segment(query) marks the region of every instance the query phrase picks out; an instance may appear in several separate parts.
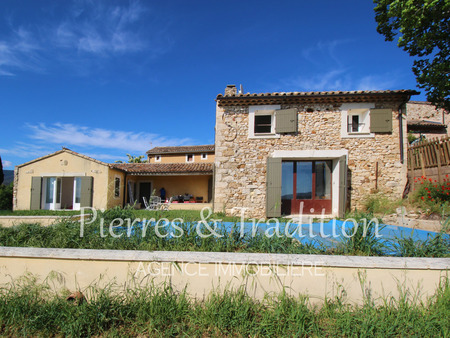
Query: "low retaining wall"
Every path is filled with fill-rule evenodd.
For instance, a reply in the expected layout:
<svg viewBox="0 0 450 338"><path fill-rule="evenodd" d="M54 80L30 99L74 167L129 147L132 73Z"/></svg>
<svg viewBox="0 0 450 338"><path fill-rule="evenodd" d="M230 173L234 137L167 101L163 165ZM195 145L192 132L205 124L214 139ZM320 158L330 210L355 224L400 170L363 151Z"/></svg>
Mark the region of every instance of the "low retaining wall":
<svg viewBox="0 0 450 338"><path fill-rule="evenodd" d="M31 224L37 223L43 226L48 226L56 223L62 220L72 219L73 220L78 220L83 216L81 215L59 216L52 216L46 215L44 216L0 216L0 224L4 227L10 227L24 223ZM84 217L91 217L91 214L85 214Z"/></svg>
<svg viewBox="0 0 450 338"><path fill-rule="evenodd" d="M191 296L198 298L204 297L214 290L234 289L244 286L250 295L260 299L267 294L278 294L283 290L294 295L302 294L310 297L312 303L320 303L326 298L342 297L342 300L352 303L361 304L368 295L379 302L386 297L398 297L401 292L409 292L422 300L433 295L441 280L449 277L450 258L404 258L274 254L242 253L183 252L159 251L154 252L140 251L64 249L0 247L0 285L4 286L27 273L37 276L40 282L53 275L52 285L58 289L80 290L84 291L91 285L103 286L113 283L120 289L125 286L169 282L177 290L186 289Z"/></svg>

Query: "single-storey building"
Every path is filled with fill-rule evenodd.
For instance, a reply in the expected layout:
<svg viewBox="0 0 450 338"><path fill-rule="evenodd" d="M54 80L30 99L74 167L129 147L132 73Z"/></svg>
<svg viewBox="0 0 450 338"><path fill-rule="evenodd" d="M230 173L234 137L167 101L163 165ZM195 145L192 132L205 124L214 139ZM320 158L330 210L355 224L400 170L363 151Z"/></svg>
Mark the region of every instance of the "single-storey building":
<svg viewBox="0 0 450 338"><path fill-rule="evenodd" d="M52 210L65 209L80 210L81 207L93 207L99 209L103 209L130 204L136 207L144 207L143 197L148 199L153 195L161 195L163 191L167 199L174 196L174 203L181 202L177 197L182 197L183 203L208 203L212 202L213 179L214 145L205 145L201 146L165 147L153 148L147 152L149 163L105 163L75 152L65 148L56 152L17 166L15 170L15 175L13 205L14 210L29 210L46 209ZM178 208L190 208L185 205Z"/></svg>
<svg viewBox="0 0 450 338"><path fill-rule="evenodd" d="M63 149L20 165L15 167L13 206L14 210L30 210L47 209L51 210L64 209L78 210L82 207L109 208L123 204L124 188L122 183L125 176L125 172L113 168L108 164L64 148Z"/></svg>
<svg viewBox="0 0 450 338"><path fill-rule="evenodd" d="M306 214L342 216L348 208L360 208L365 198L375 191L383 191L388 197L400 198L406 184L406 171L407 127L404 114L405 105L416 91L410 90L261 93L238 93L235 85L225 88L225 94L217 95L216 121L214 210L237 214L240 208L248 208L246 215L256 217L275 217L285 215Z"/></svg>

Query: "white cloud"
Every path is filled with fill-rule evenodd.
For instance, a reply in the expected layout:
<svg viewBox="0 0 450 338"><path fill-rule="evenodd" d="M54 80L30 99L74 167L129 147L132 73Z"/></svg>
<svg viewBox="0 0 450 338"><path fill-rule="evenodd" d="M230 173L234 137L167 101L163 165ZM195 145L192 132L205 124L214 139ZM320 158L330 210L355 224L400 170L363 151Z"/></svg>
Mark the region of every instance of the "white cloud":
<svg viewBox="0 0 450 338"><path fill-rule="evenodd" d="M182 145L192 143L190 139L186 138L182 139L172 138L168 138L155 134L140 132L133 132L114 130L110 130L99 128L92 128L71 124L56 123L51 125L41 123L37 125L26 125L30 132L29 137L47 144L56 144L64 146L95 147L120 150L128 152L134 152L143 153L153 147L158 146L169 146Z"/></svg>
<svg viewBox="0 0 450 338"><path fill-rule="evenodd" d="M11 162L7 160L2 160L3 169L4 168L9 168L13 167L13 166L12 162Z"/></svg>
<svg viewBox="0 0 450 338"><path fill-rule="evenodd" d="M75 68L77 72L93 68L97 69L99 64L98 59L112 58L118 56L141 52L144 59L153 59L166 53L172 47L172 42L168 35L167 30L170 25L170 19L165 19L157 13L153 13L139 1L132 1L115 5L108 1L73 0L72 5L65 3L57 6L59 16L55 18L48 13L42 17L36 16L36 22L17 24L10 20L10 31L5 33L0 40L0 76L13 76L19 70L26 70L36 72L41 72L55 64L69 65Z"/></svg>
<svg viewBox="0 0 450 338"><path fill-rule="evenodd" d="M135 25L143 21L143 15L147 10L137 1L130 2L128 6L111 6L107 3L99 1L94 2L80 2L72 9L67 19L59 23L55 29L54 41L56 45L65 48L69 48L88 53L103 55L107 55L111 53L128 53L144 50L147 46L147 40L152 34L143 35Z"/></svg>
<svg viewBox="0 0 450 338"><path fill-rule="evenodd" d="M0 41L0 75L7 76L13 76L15 70L26 70L41 71L40 63L39 50L41 49L30 32L21 27L17 30L13 31L9 39Z"/></svg>
<svg viewBox="0 0 450 338"><path fill-rule="evenodd" d="M51 148L42 145L30 144L22 142L17 142L13 147L8 149L4 149L0 148L0 152L2 155L5 154L16 157L25 158L35 158L43 156L53 152Z"/></svg>

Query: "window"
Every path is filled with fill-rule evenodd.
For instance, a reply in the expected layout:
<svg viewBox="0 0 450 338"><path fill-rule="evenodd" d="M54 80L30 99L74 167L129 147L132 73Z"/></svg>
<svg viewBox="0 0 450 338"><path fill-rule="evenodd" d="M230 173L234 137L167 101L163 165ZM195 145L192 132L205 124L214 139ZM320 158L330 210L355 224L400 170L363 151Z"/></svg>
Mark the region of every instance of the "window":
<svg viewBox="0 0 450 338"><path fill-rule="evenodd" d="M114 197L116 197L116 198L120 196L120 178L118 177L115 178L114 193Z"/></svg>
<svg viewBox="0 0 450 338"><path fill-rule="evenodd" d="M206 160L208 156L207 157L207 153L202 153L201 155L201 159L204 160Z"/></svg>
<svg viewBox="0 0 450 338"><path fill-rule="evenodd" d="M341 117L342 119L341 137L347 138L348 137L352 138L365 137L375 137L371 132L371 116L371 107L367 104L356 103L352 104L344 104L341 109L342 109Z"/></svg>
<svg viewBox="0 0 450 338"><path fill-rule="evenodd" d="M275 111L281 107L278 105L264 105L260 106L250 106L249 109L248 138L279 138L280 136L276 134L275 130L276 118Z"/></svg>
<svg viewBox="0 0 450 338"><path fill-rule="evenodd" d="M192 154L187 154L186 157L186 162L194 162L194 155Z"/></svg>
<svg viewBox="0 0 450 338"><path fill-rule="evenodd" d="M155 155L155 162L161 162L161 155Z"/></svg>
<svg viewBox="0 0 450 338"><path fill-rule="evenodd" d="M254 134L268 134L272 132L272 121L273 115L255 115L254 121Z"/></svg>
<svg viewBox="0 0 450 338"><path fill-rule="evenodd" d="M362 129L364 125L364 124L359 122L360 120L360 115L348 115L348 125L347 132L351 133L354 132L360 132Z"/></svg>
<svg viewBox="0 0 450 338"><path fill-rule="evenodd" d="M81 177L76 177L75 180L75 203L80 203L81 197Z"/></svg>

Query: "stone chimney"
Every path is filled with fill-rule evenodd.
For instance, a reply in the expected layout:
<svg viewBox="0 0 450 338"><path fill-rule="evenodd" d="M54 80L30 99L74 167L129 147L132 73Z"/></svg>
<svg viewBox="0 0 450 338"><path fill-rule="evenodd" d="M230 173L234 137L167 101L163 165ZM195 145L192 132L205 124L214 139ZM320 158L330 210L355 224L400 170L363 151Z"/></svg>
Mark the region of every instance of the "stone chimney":
<svg viewBox="0 0 450 338"><path fill-rule="evenodd" d="M237 94L237 90L236 85L227 85L227 87L225 89L225 96L230 95L235 95Z"/></svg>

